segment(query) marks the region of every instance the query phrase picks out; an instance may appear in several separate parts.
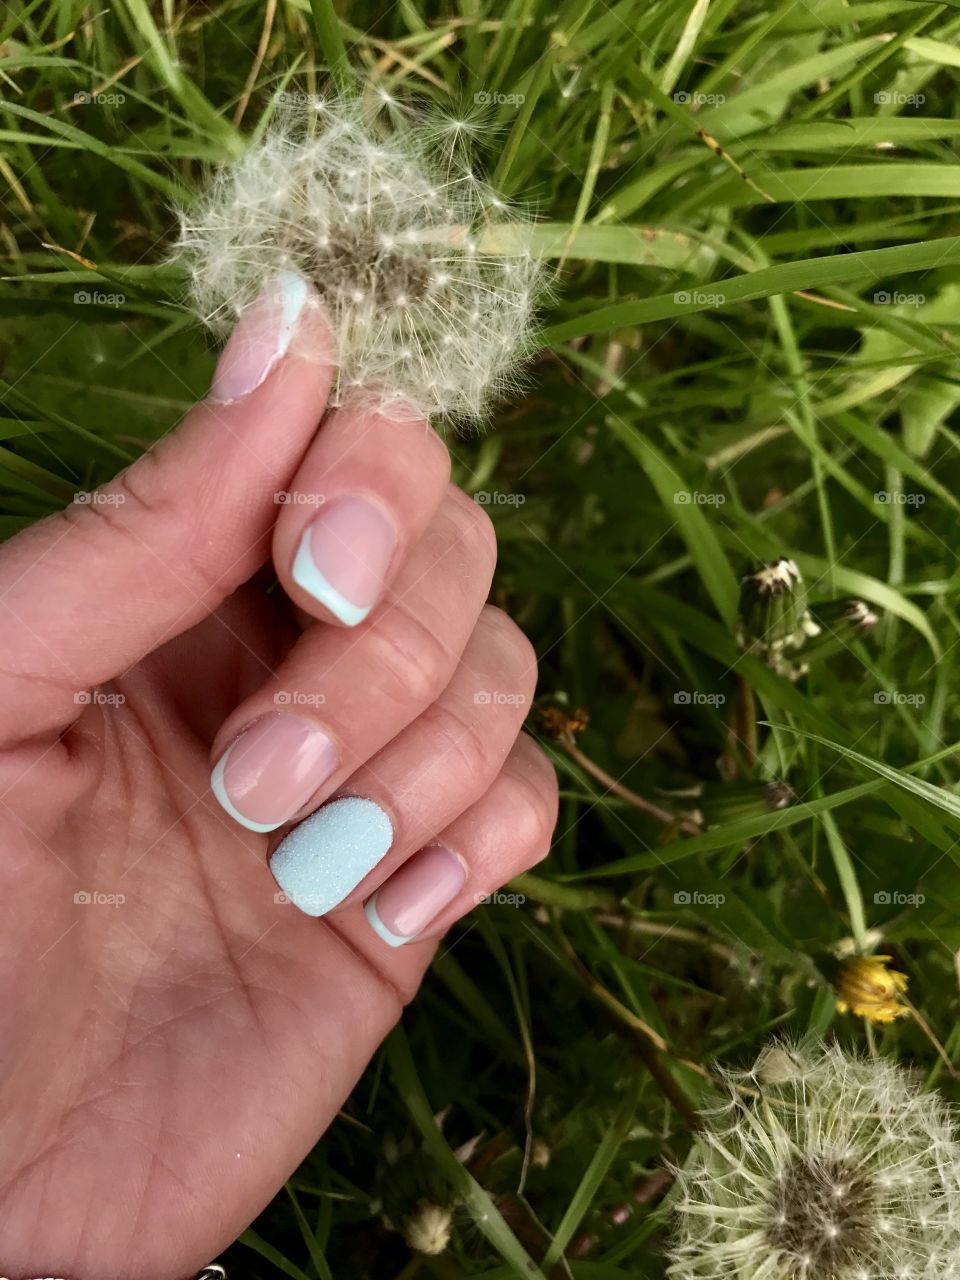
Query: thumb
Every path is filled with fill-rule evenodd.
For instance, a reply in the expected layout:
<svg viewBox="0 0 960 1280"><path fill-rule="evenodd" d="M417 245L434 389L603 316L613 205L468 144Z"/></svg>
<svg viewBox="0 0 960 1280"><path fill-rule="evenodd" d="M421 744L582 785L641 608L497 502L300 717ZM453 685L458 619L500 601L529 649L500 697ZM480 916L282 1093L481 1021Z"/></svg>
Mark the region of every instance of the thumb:
<svg viewBox="0 0 960 1280"><path fill-rule="evenodd" d="M323 414L332 375L334 338L316 293L299 277L282 272L243 315L221 354L208 398L189 412L178 428L100 491L79 496L70 507L30 528L0 548L0 616L6 657L0 675L0 703L5 711L1 733L13 739L61 727L77 717L77 692L117 676L154 648L197 623L255 572L269 555L269 537L277 512L276 493L288 484Z"/></svg>

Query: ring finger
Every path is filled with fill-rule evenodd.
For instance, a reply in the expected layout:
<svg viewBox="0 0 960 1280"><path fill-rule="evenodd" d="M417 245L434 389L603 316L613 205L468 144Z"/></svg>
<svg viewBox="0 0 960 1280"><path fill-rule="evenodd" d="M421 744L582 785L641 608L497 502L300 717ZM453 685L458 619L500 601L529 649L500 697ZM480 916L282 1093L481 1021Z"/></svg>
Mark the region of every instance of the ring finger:
<svg viewBox="0 0 960 1280"><path fill-rule="evenodd" d="M319 916L371 893L412 854L421 848L488 790L516 740L535 685L536 658L527 638L500 610L485 608L453 678L437 700L348 780L341 793L289 832L275 849L269 866L285 895L309 915Z"/></svg>

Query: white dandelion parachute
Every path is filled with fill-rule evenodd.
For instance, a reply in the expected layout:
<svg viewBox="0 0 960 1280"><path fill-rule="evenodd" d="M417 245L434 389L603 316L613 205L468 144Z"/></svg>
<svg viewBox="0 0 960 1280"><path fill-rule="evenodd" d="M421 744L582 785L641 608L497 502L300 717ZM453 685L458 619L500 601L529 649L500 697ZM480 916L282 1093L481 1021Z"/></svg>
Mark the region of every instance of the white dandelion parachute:
<svg viewBox="0 0 960 1280"><path fill-rule="evenodd" d="M704 1116L705 1126L684 1169L677 1170L676 1229L669 1274L675 1280L958 1280L960 1276L960 1153L951 1112L935 1092L922 1092L901 1068L881 1059L852 1057L837 1047L820 1045L806 1051L779 1045L765 1053L752 1073L723 1072L728 1099Z"/></svg>
<svg viewBox="0 0 960 1280"><path fill-rule="evenodd" d="M180 210L180 235L172 256L189 275L191 307L218 336L224 336L276 271L296 271L314 284L330 313L338 344L335 404L354 386L401 398L426 417L458 421L482 418L492 400L511 389L529 342L545 279L542 263L525 247L516 213L473 173L462 145L464 130L411 116L387 124L366 118L358 101L337 99L282 113L277 123L236 162L221 170L207 193Z"/></svg>

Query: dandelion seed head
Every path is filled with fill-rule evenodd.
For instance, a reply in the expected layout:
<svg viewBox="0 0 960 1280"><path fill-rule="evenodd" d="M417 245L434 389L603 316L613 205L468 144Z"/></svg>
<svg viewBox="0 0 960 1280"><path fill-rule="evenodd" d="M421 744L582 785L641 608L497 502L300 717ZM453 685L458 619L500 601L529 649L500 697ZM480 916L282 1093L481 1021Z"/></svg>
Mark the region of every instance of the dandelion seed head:
<svg viewBox="0 0 960 1280"><path fill-rule="evenodd" d="M478 128L469 118L440 124L392 114L392 127L351 100L324 99L321 111L290 110L236 162L220 171L199 201L180 211L180 235L172 257L185 269L192 308L218 336L225 337L238 317L279 270L295 271L313 283L330 316L337 342L336 404L348 387L357 385L401 398L426 417L462 423L483 418L493 401L518 386L518 368L531 340L534 314L546 288L544 265L523 245L522 219L472 171L463 144ZM390 94L380 89L373 97L383 109L395 105ZM496 245L512 245L509 258Z"/></svg>
<svg viewBox="0 0 960 1280"><path fill-rule="evenodd" d="M960 1250L960 1202L957 1195L960 1155L952 1114L936 1093L922 1091L903 1070L888 1061L855 1057L832 1045L804 1049L780 1044L766 1050L751 1073L723 1072L725 1097L708 1112L685 1168L677 1170L676 1226L669 1273L673 1280L901 1280L941 1280L954 1274Z"/></svg>

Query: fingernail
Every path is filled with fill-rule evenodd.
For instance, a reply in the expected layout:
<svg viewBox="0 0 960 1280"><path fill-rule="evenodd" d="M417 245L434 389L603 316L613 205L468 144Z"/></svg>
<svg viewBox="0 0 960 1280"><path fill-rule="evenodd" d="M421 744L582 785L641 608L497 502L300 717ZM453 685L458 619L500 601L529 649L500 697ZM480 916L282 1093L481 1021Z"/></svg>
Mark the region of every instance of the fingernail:
<svg viewBox="0 0 960 1280"><path fill-rule="evenodd" d="M431 846L414 855L381 886L365 905L366 918L379 937L391 947L399 947L421 934L440 913L457 897L465 882L466 872L460 859L445 846Z"/></svg>
<svg viewBox="0 0 960 1280"><path fill-rule="evenodd" d="M289 348L300 316L308 300L309 292L306 281L292 272L283 271L278 273L258 297L242 314L218 360L208 399L218 403L227 403L244 397L261 384Z"/></svg>
<svg viewBox="0 0 960 1280"><path fill-rule="evenodd" d="M297 585L325 606L344 624L354 627L366 617L383 592L385 576L397 545L396 529L387 512L376 502L358 494L338 498L323 509L304 530L293 564L292 576Z"/></svg>
<svg viewBox="0 0 960 1280"><path fill-rule="evenodd" d="M279 712L265 715L241 734L218 759L211 776L211 787L216 798L229 815L248 829L258 832L273 831L304 806L317 789L334 771L339 760L335 741L317 725L299 717Z"/></svg>
<svg viewBox="0 0 960 1280"><path fill-rule="evenodd" d="M389 850L393 839L393 828L388 816L373 800L357 797L344 797L328 803L309 816L284 838L270 859L270 868L283 893L306 914L319 917L336 907L379 862Z"/></svg>

